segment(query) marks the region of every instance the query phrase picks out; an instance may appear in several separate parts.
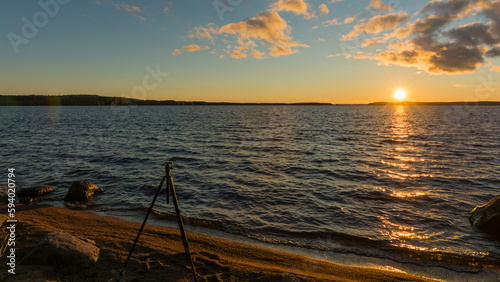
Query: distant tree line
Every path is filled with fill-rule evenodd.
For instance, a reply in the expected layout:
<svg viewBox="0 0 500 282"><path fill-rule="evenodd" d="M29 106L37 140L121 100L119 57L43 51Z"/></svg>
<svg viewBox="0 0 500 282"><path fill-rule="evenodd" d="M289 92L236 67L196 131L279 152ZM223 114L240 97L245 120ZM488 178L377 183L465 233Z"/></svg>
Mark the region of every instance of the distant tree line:
<svg viewBox="0 0 500 282"><path fill-rule="evenodd" d="M74 105L87 106L99 106L122 105L177 105L180 103L172 100L166 101L144 100L116 97L105 97L97 95L63 95L59 96L37 95L2 95L0 98L0 105L3 106L22 105L31 106L54 105L66 105L70 106Z"/></svg>
<svg viewBox="0 0 500 282"><path fill-rule="evenodd" d="M0 106L47 106L51 105L80 106L101 106L124 105L332 105L329 103L317 103L313 102L303 103L240 103L216 102L190 101L184 101L164 100L160 101L156 100L147 100L133 99L121 97L105 97L97 95L62 95L58 96L40 95L0 95Z"/></svg>

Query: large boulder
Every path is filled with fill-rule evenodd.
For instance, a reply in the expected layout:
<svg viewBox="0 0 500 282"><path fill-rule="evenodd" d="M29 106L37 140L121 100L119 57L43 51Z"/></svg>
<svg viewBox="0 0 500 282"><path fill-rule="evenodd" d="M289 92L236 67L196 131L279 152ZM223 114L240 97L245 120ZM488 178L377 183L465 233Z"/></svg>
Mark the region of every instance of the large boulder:
<svg viewBox="0 0 500 282"><path fill-rule="evenodd" d="M483 205L475 207L470 213L469 218L471 223L478 228L483 229L489 231L500 231L500 196L496 196L498 197L493 198L487 203Z"/></svg>
<svg viewBox="0 0 500 282"><path fill-rule="evenodd" d="M85 238L73 236L62 232L53 232L46 235L41 241L26 257L22 259L21 263L26 264L31 264L56 265L59 272L74 273L88 267L97 262L99 255L100 249L95 246L95 242Z"/></svg>
<svg viewBox="0 0 500 282"><path fill-rule="evenodd" d="M36 186L38 187L28 188L22 189L18 191L17 192L18 197L36 197L44 195L51 192L55 191L55 188L51 186Z"/></svg>
<svg viewBox="0 0 500 282"><path fill-rule="evenodd" d="M64 201L81 201L86 200L93 196L95 192L96 193L100 193L104 192L104 190L89 182L87 181L81 180L79 181L74 181L68 191L65 197Z"/></svg>

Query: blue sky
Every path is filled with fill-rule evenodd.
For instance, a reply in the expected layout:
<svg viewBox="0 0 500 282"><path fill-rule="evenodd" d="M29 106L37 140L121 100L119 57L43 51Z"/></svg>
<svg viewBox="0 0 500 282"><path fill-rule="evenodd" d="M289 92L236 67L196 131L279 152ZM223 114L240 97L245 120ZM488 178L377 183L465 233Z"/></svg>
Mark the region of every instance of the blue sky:
<svg viewBox="0 0 500 282"><path fill-rule="evenodd" d="M90 1L62 0L10 1L0 3L2 21L0 47L1 57L0 78L1 94L97 94L107 96L124 96L129 98L249 102L290 102L313 101L340 103L363 103L393 99L395 89L402 88L408 92L408 101L431 101L500 100L500 62L499 1L474 0L424 1L369 0L337 1L288 0L256 1L224 0L208 1L128 1L108 0Z"/></svg>

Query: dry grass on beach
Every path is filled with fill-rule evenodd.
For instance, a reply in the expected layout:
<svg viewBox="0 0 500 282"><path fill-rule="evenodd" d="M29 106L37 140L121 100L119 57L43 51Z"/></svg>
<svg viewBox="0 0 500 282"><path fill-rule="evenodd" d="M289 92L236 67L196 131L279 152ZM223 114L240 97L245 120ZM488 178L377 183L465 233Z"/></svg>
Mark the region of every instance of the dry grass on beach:
<svg viewBox="0 0 500 282"><path fill-rule="evenodd" d="M16 229L16 238L17 244L16 257L19 259L26 255L48 232L60 231L94 240L101 250L99 259L94 266L75 274L60 273L56 266L27 265L17 264L16 269L17 275L13 276L4 271L0 275L0 281L114 281L113 273L121 269L141 224L108 217L99 216L83 211L72 210L41 205L17 206L16 215L18 222ZM303 256L275 251L188 232L190 246L200 281L367 281L430 281L428 279L403 273L368 268L344 266ZM127 275L123 281L194 281L186 259L178 230L146 225L127 268Z"/></svg>

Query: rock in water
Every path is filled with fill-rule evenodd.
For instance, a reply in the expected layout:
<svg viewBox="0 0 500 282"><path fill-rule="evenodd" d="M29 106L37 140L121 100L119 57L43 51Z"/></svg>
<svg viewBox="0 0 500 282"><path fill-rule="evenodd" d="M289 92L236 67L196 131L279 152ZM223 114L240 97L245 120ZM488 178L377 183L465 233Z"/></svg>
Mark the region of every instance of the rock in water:
<svg viewBox="0 0 500 282"><path fill-rule="evenodd" d="M98 260L100 249L96 247L94 241L84 238L74 236L61 232L53 232L46 235L41 241L22 261L22 263L29 264L55 265L58 267L58 271L64 272L74 273L92 265Z"/></svg>
<svg viewBox="0 0 500 282"><path fill-rule="evenodd" d="M471 223L475 226L482 229L492 231L500 231L500 196L496 196L498 197L493 198L487 203L483 205L475 207L470 213L469 218Z"/></svg>
<svg viewBox="0 0 500 282"><path fill-rule="evenodd" d="M78 181L74 181L68 191L65 197L64 201L79 201L86 200L93 196L94 193L100 193L104 192L104 190L89 182L87 181L82 180Z"/></svg>
<svg viewBox="0 0 500 282"><path fill-rule="evenodd" d="M31 188L23 189L17 191L17 195L20 197L36 197L41 196L48 193L55 191L55 188L51 186L39 186Z"/></svg>

